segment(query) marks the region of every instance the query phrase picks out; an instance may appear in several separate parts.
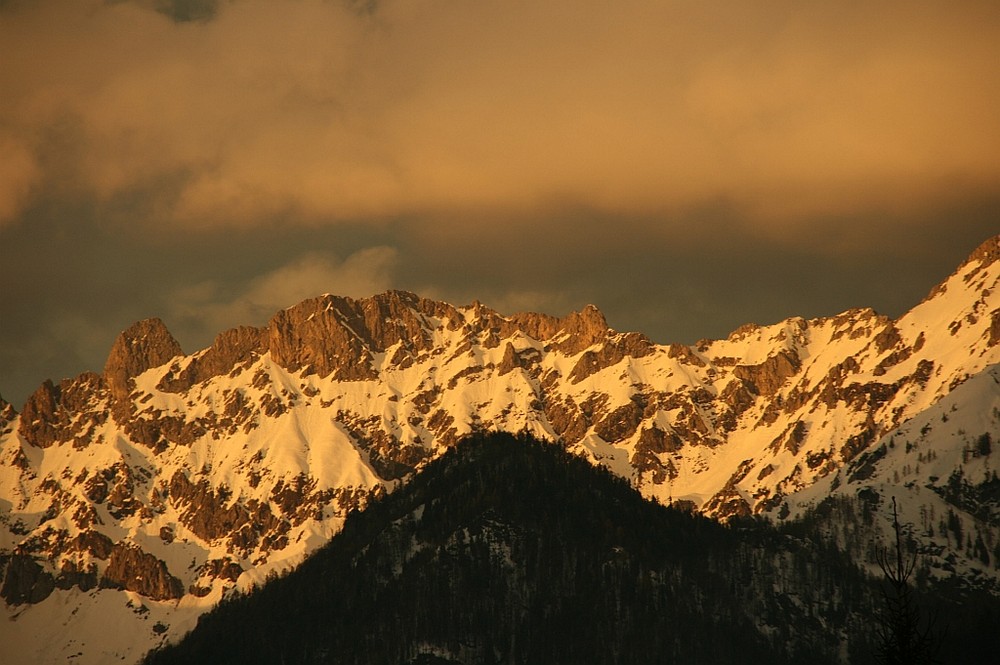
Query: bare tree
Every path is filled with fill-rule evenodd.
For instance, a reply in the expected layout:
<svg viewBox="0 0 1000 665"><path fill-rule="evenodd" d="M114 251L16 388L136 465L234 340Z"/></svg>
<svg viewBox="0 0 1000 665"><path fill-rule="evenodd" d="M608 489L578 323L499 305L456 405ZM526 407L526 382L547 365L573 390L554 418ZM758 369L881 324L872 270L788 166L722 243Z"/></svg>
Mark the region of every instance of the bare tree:
<svg viewBox="0 0 1000 665"><path fill-rule="evenodd" d="M877 560L885 578L882 590L884 605L878 616L877 633L879 644L876 656L878 661L886 665L922 665L941 662L933 658L936 646L932 631L933 622L923 622L909 582L917 561L916 552L912 553L907 560L904 556L900 524L898 518L895 496L893 498L893 525L895 537L895 557L884 547L877 552Z"/></svg>

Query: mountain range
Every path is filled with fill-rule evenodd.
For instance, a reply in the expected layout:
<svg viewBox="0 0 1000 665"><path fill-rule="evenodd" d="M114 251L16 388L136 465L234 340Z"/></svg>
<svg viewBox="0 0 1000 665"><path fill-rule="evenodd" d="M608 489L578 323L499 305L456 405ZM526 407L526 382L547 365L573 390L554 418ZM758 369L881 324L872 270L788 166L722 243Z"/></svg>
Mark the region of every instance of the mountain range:
<svg viewBox="0 0 1000 665"><path fill-rule="evenodd" d="M463 308L394 290L364 300L322 295L277 312L264 327L243 327L221 332L210 347L187 356L160 319L140 320L116 338L103 371L40 385L19 411L0 399L0 594L8 620L0 622L0 656L4 662L135 662L149 649L180 637L222 599L295 567L340 531L348 514L384 500L468 435L492 431L518 432L550 442L621 477L648 499L724 521L759 516L781 523L803 518L829 499L861 500L875 512L874 539L886 528L886 500L896 497L928 576L995 593L1000 587L1000 487L992 454L1000 432L1000 235L985 242L923 301L895 320L861 308L824 318L742 326L724 339L660 346L639 333L614 331L592 305L561 318L532 313L503 315L477 302ZM875 566L869 538L859 539L844 511L832 511L830 532L870 570Z"/></svg>
<svg viewBox="0 0 1000 665"><path fill-rule="evenodd" d="M341 532L293 571L245 594L232 594L179 643L153 651L142 665L293 663L551 663L805 663L874 663L883 645L875 629L885 611L877 582L825 533L831 509L864 505L863 500L828 499L806 517L776 525L762 519L734 518L725 525L696 513L643 499L625 480L553 444L541 443L526 434L483 433L471 435L429 464L400 489L349 515ZM953 663L991 662L1000 646L1000 603L990 594L924 584L915 600L919 627L929 626L932 613L947 613L947 632L935 625L923 654L947 654ZM873 512L854 521L855 526L871 526Z"/></svg>

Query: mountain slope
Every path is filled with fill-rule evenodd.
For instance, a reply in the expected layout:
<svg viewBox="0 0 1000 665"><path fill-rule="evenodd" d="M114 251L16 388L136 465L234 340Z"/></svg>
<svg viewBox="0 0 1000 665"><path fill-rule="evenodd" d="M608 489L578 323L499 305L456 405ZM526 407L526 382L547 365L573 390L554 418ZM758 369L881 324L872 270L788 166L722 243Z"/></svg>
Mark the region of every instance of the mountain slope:
<svg viewBox="0 0 1000 665"><path fill-rule="evenodd" d="M803 521L793 529L776 530L763 522L744 522L732 529L706 518L643 500L626 482L552 445L541 444L524 435L490 434L470 437L428 466L396 493L349 517L342 532L294 571L245 597L235 596L204 618L183 642L148 656L146 665L199 662L224 663L369 663L373 662L558 663L723 662L760 663L871 662L873 622L881 599L877 584ZM963 597L964 609L950 615L953 638L938 645L973 663L999 645L993 630L977 635L968 619L975 614L1000 619L1000 601L974 594ZM957 654L955 637L968 644Z"/></svg>
<svg viewBox="0 0 1000 665"><path fill-rule="evenodd" d="M276 580L248 598L236 598L202 621L185 642L151 656L147 663L390 662L494 662L598 663L607 662L788 662L787 644L759 629L733 574L742 564L748 573L756 562L738 549L739 536L714 522L645 502L626 484L553 446L507 435L475 436L433 463L392 496L351 517L334 540L284 579ZM827 663L838 644L809 645L799 657ZM776 578L767 561L760 564L761 577ZM846 585L860 586L856 576L840 574Z"/></svg>
<svg viewBox="0 0 1000 665"><path fill-rule="evenodd" d="M959 461L956 438L935 427L928 431L915 455L934 455L947 469L926 464L894 481L895 456L865 457L913 419L936 408L967 382L984 394L977 403L990 404L996 386L981 377L1000 361L1000 236L989 239L919 305L896 321L863 309L814 320L794 318L769 326L745 325L724 340L660 346L637 333L616 333L593 306L561 318L537 314L501 315L478 303L460 308L397 291L359 300L323 295L278 312L265 327L225 330L209 348L186 356L162 322L153 318L131 326L116 339L103 372L41 385L19 413L0 403L0 593L14 621L0 623L0 646L32 660L95 662L111 657L136 658L148 647L183 633L234 584L245 588L273 572L293 567L337 532L348 512L393 489L463 436L477 430L525 431L551 441L626 478L647 497L686 505L720 518L754 513L781 516L815 503L830 491L858 492L868 481L855 471L865 459L875 466L882 496L912 487L939 486L960 465L977 488L991 455ZM905 510L915 524L928 501L955 512L968 534L978 527L990 552L1000 540L996 525L978 516L991 495L978 489L959 494L920 489ZM941 557L956 556L962 567L996 578L995 562L949 540ZM121 638L91 630L99 615L130 627ZM999 419L985 416L967 436L1000 438Z"/></svg>

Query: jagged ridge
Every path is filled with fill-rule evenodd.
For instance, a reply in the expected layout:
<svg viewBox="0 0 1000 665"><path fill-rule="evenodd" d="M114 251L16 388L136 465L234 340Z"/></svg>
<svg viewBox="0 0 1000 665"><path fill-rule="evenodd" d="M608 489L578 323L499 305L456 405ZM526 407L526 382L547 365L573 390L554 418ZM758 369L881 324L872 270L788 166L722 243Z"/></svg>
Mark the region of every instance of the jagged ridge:
<svg viewBox="0 0 1000 665"><path fill-rule="evenodd" d="M295 563L338 530L347 511L388 490L472 430L529 431L615 471L650 497L686 504L714 516L793 512L809 488L829 485L866 450L1000 359L999 236L986 242L919 305L896 321L863 309L814 320L795 318L769 326L745 325L723 340L662 346L637 333L616 333L594 306L561 318L537 314L503 316L479 303L460 308L397 291L359 300L326 295L279 311L264 328L239 328L221 333L210 348L186 356L160 320L138 322L117 338L103 372L40 386L17 416L10 405L0 404L0 498L3 502L0 550L9 552L0 594L11 604L44 598L55 589L107 586L170 600L184 594L188 608L207 608L238 580L243 586ZM115 558L101 538L137 554ZM171 635L184 623L167 621Z"/></svg>

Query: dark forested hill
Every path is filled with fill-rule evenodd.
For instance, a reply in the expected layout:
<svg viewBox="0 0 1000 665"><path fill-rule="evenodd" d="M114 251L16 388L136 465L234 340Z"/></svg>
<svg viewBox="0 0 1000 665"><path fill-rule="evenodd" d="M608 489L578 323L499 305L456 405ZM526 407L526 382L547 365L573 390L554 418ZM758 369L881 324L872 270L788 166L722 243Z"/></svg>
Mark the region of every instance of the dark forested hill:
<svg viewBox="0 0 1000 665"><path fill-rule="evenodd" d="M294 571L249 594L233 596L207 615L182 642L148 655L146 665L181 663L759 663L870 662L872 631L879 601L876 585L837 548L809 535L822 530L799 527L779 532L760 522L721 525L706 518L646 501L624 481L551 444L505 434L472 436L431 464L396 492L349 516L342 532Z"/></svg>

